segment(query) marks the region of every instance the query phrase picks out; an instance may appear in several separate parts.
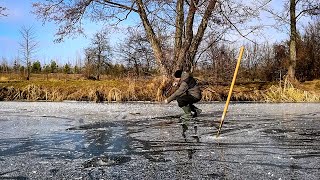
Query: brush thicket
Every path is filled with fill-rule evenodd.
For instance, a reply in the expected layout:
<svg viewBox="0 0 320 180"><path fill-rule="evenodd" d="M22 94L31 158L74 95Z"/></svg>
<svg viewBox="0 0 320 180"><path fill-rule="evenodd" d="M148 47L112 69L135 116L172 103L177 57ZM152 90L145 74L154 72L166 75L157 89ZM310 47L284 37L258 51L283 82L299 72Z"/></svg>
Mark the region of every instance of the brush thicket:
<svg viewBox="0 0 320 180"><path fill-rule="evenodd" d="M303 90L295 88L291 82L287 80L286 79L281 87L281 85L277 86L272 86L265 92L264 96L264 100L267 102L319 102L320 100L320 96L310 92Z"/></svg>

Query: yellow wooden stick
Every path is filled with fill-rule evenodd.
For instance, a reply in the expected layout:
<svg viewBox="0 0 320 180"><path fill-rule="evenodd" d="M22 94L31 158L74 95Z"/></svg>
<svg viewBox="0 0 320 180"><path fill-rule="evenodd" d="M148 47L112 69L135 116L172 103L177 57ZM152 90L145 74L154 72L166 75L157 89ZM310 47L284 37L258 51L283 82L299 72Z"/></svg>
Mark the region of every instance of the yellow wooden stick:
<svg viewBox="0 0 320 180"><path fill-rule="evenodd" d="M244 49L244 47L243 45L240 49L239 57L238 58L236 67L233 78L229 92L225 106L222 117L221 118L221 119L218 131L216 136L217 138L220 134L221 130L228 108L232 93L233 89L236 79L240 65L240 64L242 57Z"/></svg>

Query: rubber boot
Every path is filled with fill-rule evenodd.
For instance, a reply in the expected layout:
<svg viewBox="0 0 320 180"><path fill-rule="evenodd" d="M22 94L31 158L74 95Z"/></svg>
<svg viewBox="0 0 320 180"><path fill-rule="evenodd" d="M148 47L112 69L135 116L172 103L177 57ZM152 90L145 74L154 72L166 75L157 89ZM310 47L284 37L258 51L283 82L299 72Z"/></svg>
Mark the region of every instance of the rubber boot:
<svg viewBox="0 0 320 180"><path fill-rule="evenodd" d="M180 117L180 119L183 121L181 122L185 122L189 120L193 117L192 115L190 106L186 105L188 106L185 106L181 107L183 110L185 114Z"/></svg>
<svg viewBox="0 0 320 180"><path fill-rule="evenodd" d="M192 104L190 106L192 112L194 112L193 117L196 117L200 115L202 111L202 110L198 108Z"/></svg>
<svg viewBox="0 0 320 180"><path fill-rule="evenodd" d="M182 128L183 132L182 130L182 135L185 141L187 142L186 135L186 131L188 130L188 126L185 124L181 124Z"/></svg>

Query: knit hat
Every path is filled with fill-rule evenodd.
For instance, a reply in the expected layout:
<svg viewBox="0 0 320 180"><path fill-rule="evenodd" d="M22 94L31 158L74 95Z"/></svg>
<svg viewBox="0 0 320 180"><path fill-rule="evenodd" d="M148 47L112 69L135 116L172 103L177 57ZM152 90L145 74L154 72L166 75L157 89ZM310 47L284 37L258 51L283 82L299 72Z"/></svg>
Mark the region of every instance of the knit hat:
<svg viewBox="0 0 320 180"><path fill-rule="evenodd" d="M174 77L177 78L181 78L182 72L182 70L178 70L174 73Z"/></svg>

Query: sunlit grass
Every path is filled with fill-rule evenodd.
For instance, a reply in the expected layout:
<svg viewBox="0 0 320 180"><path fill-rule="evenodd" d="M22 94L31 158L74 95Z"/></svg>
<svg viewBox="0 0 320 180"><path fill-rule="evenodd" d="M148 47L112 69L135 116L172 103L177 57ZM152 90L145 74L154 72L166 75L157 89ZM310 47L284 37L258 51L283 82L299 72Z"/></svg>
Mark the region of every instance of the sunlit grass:
<svg viewBox="0 0 320 180"><path fill-rule="evenodd" d="M43 75L33 76L30 81L18 79L13 79L13 74L10 79L9 76L1 76L0 81L0 100L7 100L11 101L16 100L39 101L39 100L48 101L59 101L68 100L81 101L110 102L115 101L119 102L126 101L164 101L174 90L173 88L165 97L164 92L170 91L171 80L162 76L143 78L112 78L104 77L101 81L86 80L78 75L73 76L69 75L62 75L50 76L47 81ZM280 86L272 83L258 83L254 82L250 83L237 83L232 93L231 101L253 101L276 102L320 102L320 80L316 80L300 84L298 88L294 88L292 85L288 84ZM229 90L229 85L213 85L207 84L202 86L202 92L203 96L202 101L226 101Z"/></svg>
<svg viewBox="0 0 320 180"><path fill-rule="evenodd" d="M75 78L66 79L60 78L51 78L47 80L40 77L36 78L32 78L30 81L22 80L16 80L7 78L3 78L0 82L0 95L4 96L3 100L19 100L36 101L40 100L53 101L74 100L79 101L94 101L98 102L103 101L124 101L147 100L154 100L154 96L155 92L150 92L154 89L150 88L149 80L124 78L120 79L115 78L113 79L105 79L100 81L96 81L80 79L76 80Z"/></svg>
<svg viewBox="0 0 320 180"><path fill-rule="evenodd" d="M265 101L268 102L320 102L320 95L314 92L310 91L310 84L304 85L306 86L300 86L304 89L300 89L294 87L290 82L285 82L283 86L272 86L265 92L264 97ZM309 89L307 90L303 90L305 89Z"/></svg>

